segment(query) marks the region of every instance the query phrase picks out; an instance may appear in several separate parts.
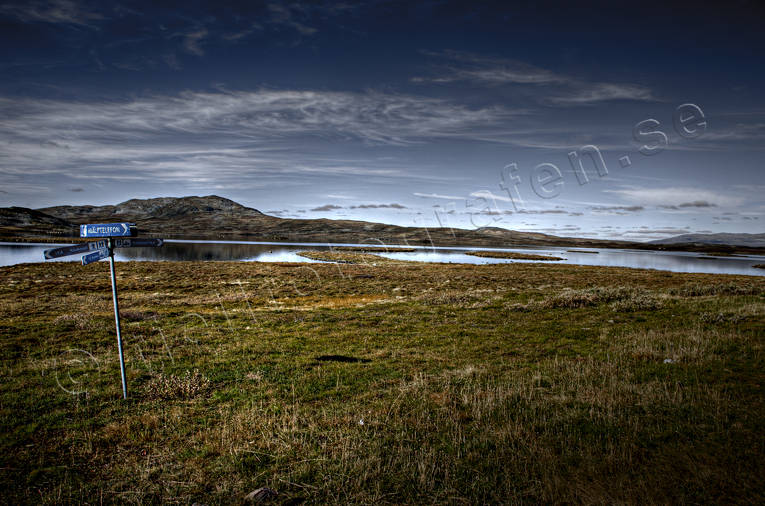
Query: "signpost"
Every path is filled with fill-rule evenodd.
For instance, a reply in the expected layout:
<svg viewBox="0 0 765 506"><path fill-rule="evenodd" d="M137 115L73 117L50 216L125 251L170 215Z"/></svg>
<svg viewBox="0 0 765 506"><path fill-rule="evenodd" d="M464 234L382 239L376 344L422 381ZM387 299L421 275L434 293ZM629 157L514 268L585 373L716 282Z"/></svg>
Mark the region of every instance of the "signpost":
<svg viewBox="0 0 765 506"><path fill-rule="evenodd" d="M107 240L100 240L63 247L45 250L44 255L45 259L52 259L75 254L107 248Z"/></svg>
<svg viewBox="0 0 765 506"><path fill-rule="evenodd" d="M163 245L163 239L132 238L135 234L135 225L131 223L111 223L107 224L86 224L80 226L80 237L103 237L107 239L45 250L43 255L47 260L80 253L88 253L82 257L82 265L87 265L105 258L109 257L113 301L122 384L123 399L127 399L127 388L118 301L116 286L116 280L114 254L114 248L133 247L158 247Z"/></svg>
<svg viewBox="0 0 765 506"><path fill-rule="evenodd" d="M108 248L104 247L86 255L82 256L82 265L87 265L91 263L96 262L109 256L109 252Z"/></svg>
<svg viewBox="0 0 765 506"><path fill-rule="evenodd" d="M111 223L107 224L92 224L80 225L80 237L129 237L134 235L134 228L135 224L129 223Z"/></svg>

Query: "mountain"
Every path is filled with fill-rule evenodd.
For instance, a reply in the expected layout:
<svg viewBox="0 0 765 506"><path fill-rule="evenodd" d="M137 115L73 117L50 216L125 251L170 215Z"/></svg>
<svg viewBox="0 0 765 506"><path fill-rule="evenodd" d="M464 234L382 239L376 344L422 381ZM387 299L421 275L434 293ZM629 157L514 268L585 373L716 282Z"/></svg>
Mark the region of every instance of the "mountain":
<svg viewBox="0 0 765 506"><path fill-rule="evenodd" d="M765 235L729 234L716 234L712 236L687 235L652 243L642 243L552 236L547 234L515 231L497 227L486 227L473 230L441 228L409 227L349 220L309 219L291 219L274 217L219 196L199 196L175 198L132 199L116 205L96 206L56 206L35 210L17 207L0 209L0 237L17 240L40 240L65 236L75 238L79 236L78 225L85 223L136 222L139 236L175 239L273 241L317 243L362 243L376 245L392 245L401 244L420 245L505 247L526 245L543 246L650 249L656 250L677 249L699 251L732 251L725 241L717 242L695 241L695 237L735 236L745 248L735 248L762 254L765 247ZM749 242L743 242L740 237L749 237Z"/></svg>
<svg viewBox="0 0 765 506"><path fill-rule="evenodd" d="M246 207L231 200L217 196L173 198L169 197L146 199L134 199L112 206L60 206L44 208L37 210L43 213L76 222L106 217L119 217L135 221L150 220L165 220L204 217L230 217L234 216L256 218L266 216L258 210Z"/></svg>
<svg viewBox="0 0 765 506"><path fill-rule="evenodd" d="M518 232L495 227L490 227L473 230L440 228L410 227L350 220L308 219L289 219L274 217L224 198L212 195L201 197L134 199L115 205L97 206L58 206L39 209L6 208L0 216L0 236L21 237L79 236L78 225L85 223L136 222L139 236L175 239L241 240L388 244L502 246L515 245L553 245L606 246L612 242L563 238L545 234Z"/></svg>
<svg viewBox="0 0 765 506"><path fill-rule="evenodd" d="M7 208L0 208L0 235L14 237L27 237L44 236L65 237L72 236L79 233L78 227L67 220L46 214L42 212L22 207L11 207Z"/></svg>
<svg viewBox="0 0 765 506"><path fill-rule="evenodd" d="M718 245L744 247L752 247L761 248L765 247L765 234L731 233L717 233L715 234L684 234L665 239L651 241L651 244L660 244L664 245L679 244Z"/></svg>

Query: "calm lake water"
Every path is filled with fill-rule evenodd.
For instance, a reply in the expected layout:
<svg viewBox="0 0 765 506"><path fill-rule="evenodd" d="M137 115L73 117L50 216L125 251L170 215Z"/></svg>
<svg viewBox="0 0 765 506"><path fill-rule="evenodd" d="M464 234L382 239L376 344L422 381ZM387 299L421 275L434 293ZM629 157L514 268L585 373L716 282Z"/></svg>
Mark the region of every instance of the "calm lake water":
<svg viewBox="0 0 765 506"><path fill-rule="evenodd" d="M710 257L700 253L684 252L667 252L632 250L576 248L579 252L561 248L523 248L423 247L414 252L378 253L382 256L396 259L432 262L481 264L515 262L525 262L520 260L482 258L466 255L466 251L485 250L512 251L557 256L565 259L554 263L642 268L681 272L718 273L725 274L765 275L765 270L755 269L752 265L765 263L765 256ZM329 250L337 246L361 246L352 244L332 244L213 241L191 241L167 240L162 248L127 248L117 250L116 257L117 261L190 261L195 260L220 261L299 262L314 262L296 254L307 249L320 250ZM30 243L0 243L0 266L43 262L43 251L57 245ZM51 261L80 261L81 254Z"/></svg>

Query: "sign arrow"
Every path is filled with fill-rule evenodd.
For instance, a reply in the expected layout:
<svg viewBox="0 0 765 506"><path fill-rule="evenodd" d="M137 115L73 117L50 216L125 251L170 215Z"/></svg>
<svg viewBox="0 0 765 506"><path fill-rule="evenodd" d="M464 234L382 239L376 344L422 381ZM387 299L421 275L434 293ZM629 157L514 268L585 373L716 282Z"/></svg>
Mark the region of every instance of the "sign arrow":
<svg viewBox="0 0 765 506"><path fill-rule="evenodd" d="M82 265L87 265L91 263L96 262L102 259L109 257L109 252L108 248L103 248L97 250L82 257Z"/></svg>
<svg viewBox="0 0 765 506"><path fill-rule="evenodd" d="M45 259L53 259L85 252L106 248L107 244L105 240L101 240L99 241L89 242L68 246L50 249L44 251L44 255Z"/></svg>
<svg viewBox="0 0 765 506"><path fill-rule="evenodd" d="M133 238L124 239L116 238L114 241L114 246L117 248L136 247L159 247L163 245L164 241L161 239Z"/></svg>
<svg viewBox="0 0 765 506"><path fill-rule="evenodd" d="M86 224L80 225L80 237L129 237L133 235L134 229L133 230L134 224L128 223L110 223L106 224Z"/></svg>

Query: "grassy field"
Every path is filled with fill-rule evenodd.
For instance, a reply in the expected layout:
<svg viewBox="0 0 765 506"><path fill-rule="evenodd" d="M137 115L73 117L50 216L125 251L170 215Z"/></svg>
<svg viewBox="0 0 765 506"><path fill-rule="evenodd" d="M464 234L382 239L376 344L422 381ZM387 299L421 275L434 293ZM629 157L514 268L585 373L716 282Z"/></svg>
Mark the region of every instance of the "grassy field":
<svg viewBox="0 0 765 506"><path fill-rule="evenodd" d="M279 492L275 503L685 503L752 504L765 502L765 278L697 275L627 269L524 263L479 266L372 262L365 256L360 264L159 263L121 263L117 265L130 398L122 402L107 264L51 263L0 268L0 416L3 426L0 458L2 503L238 503L249 491L266 486Z"/></svg>

